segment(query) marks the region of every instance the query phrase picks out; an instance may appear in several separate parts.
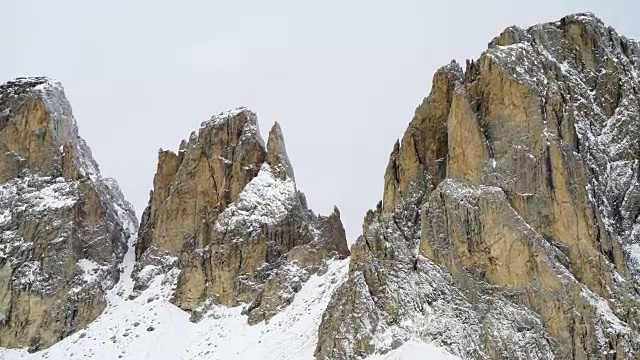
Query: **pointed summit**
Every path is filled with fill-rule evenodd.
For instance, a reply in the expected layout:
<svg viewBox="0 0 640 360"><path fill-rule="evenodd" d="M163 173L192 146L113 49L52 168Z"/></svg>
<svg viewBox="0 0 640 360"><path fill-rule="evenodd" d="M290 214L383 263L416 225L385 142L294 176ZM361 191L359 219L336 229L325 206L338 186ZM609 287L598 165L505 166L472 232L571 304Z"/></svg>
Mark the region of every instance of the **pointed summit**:
<svg viewBox="0 0 640 360"><path fill-rule="evenodd" d="M272 168L275 176L282 179L290 178L295 181L293 169L287 154L284 138L281 128L277 120L272 127L269 133L267 145L267 162Z"/></svg>
<svg viewBox="0 0 640 360"><path fill-rule="evenodd" d="M331 259L347 257L349 252L343 226L338 215L324 216L316 215L308 208L304 195L296 189L293 170L288 158L280 125L276 122L270 130L266 147L260 135L256 113L241 108L212 117L182 146L180 153L161 152L149 204L143 214L136 249L137 269L133 275L137 289L147 288L154 276L174 268L180 270L172 300L175 305L191 313L193 320L198 320L206 307L212 305L237 306L242 303L250 304L243 312L251 325L271 317L291 303L301 284L318 271ZM149 264L155 272L143 271Z"/></svg>

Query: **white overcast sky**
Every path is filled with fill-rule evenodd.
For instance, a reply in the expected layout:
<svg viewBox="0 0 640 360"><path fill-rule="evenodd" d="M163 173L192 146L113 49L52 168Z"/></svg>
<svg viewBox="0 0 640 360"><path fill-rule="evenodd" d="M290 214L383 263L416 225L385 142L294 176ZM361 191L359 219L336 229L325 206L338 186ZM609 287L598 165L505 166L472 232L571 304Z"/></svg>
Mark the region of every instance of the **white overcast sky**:
<svg viewBox="0 0 640 360"><path fill-rule="evenodd" d="M509 25L529 26L541 22L554 21L571 12L592 11L628 38L640 38L640 4L637 0L541 1L448 1L368 0L282 1L202 0L198 1L140 0L87 1L83 0L0 0L0 83L18 76L44 75L63 81L82 135L90 145L104 176L115 177L140 216L146 205L156 167L158 148L176 149L180 141L212 115L243 104L257 112L264 135L275 120L281 123L300 190L306 193L311 208L327 214L335 203L340 209L351 242L359 234L363 216L382 196L383 173L394 141L402 135L416 107L428 93L433 72L454 58L463 64L466 58L477 58L489 41Z"/></svg>

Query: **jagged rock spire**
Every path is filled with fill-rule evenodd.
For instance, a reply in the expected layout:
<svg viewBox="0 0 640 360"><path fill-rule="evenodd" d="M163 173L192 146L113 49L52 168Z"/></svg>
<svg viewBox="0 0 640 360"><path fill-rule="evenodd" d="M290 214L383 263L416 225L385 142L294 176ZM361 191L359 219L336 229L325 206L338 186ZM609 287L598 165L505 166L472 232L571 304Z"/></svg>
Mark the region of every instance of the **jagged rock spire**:
<svg viewBox="0 0 640 360"><path fill-rule="evenodd" d="M161 151L152 194L142 219L136 250L139 271L146 265L154 265L155 270L177 267L181 270L173 300L174 304L190 312L196 320L202 304L213 303L230 306L246 303L252 304L245 310L251 324L272 316L291 302L299 286L327 260L334 257L344 257L349 255L344 229L337 212L327 217L316 215L308 209L304 196L296 189L293 170L288 158L280 125L276 122L271 129L266 147L259 133L257 115L243 107L216 116L203 124L197 134L182 142L178 154ZM151 277L148 272L138 271L135 276L138 288L143 288Z"/></svg>
<svg viewBox="0 0 640 360"><path fill-rule="evenodd" d="M271 167L275 175L283 179L288 178L295 180L293 168L288 157L283 134L279 123L276 121L269 132L267 144L267 162Z"/></svg>

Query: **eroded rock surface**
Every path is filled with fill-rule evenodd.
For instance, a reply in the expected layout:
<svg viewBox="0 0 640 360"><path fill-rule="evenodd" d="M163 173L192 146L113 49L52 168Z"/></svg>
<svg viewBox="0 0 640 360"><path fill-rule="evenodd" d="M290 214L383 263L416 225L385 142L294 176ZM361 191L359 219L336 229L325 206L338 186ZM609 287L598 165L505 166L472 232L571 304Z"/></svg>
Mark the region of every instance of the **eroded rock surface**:
<svg viewBox="0 0 640 360"><path fill-rule="evenodd" d="M105 294L120 278L119 266L127 249L127 241L135 231L137 221L132 207L124 198L114 180L102 178L89 148L80 137L71 109L60 84L45 78L20 78L0 85L0 347L27 347L31 350L38 350L49 346L85 326L100 314L106 305Z"/></svg>
<svg viewBox="0 0 640 360"><path fill-rule="evenodd" d="M154 275L164 272L178 276L172 302L181 308L192 313L194 320L212 303L230 306L249 304L246 309L250 323L255 323L271 316L291 302L295 294L310 275L322 269L326 260L335 257L343 258L349 255L344 230L337 209L328 217L316 215L308 209L304 195L297 190L291 165L287 155L280 126L276 123L271 129L266 146L260 135L256 114L246 109L241 108L215 116L203 124L197 133L193 133L188 141L183 141L177 154L161 150L151 198L143 216L136 247L137 269L134 275L138 289L145 288Z"/></svg>
<svg viewBox="0 0 640 360"><path fill-rule="evenodd" d="M317 359L358 359L375 352L385 352L414 337L434 342L467 359L640 359L640 104L640 45L621 36L592 14L575 14L556 22L537 25L527 29L510 27L492 41L478 60L467 62L466 71L454 62L435 73L431 93L419 107L403 138L395 145L386 171L383 201L366 216L362 234L353 248L349 279L335 294L324 315L316 351Z"/></svg>

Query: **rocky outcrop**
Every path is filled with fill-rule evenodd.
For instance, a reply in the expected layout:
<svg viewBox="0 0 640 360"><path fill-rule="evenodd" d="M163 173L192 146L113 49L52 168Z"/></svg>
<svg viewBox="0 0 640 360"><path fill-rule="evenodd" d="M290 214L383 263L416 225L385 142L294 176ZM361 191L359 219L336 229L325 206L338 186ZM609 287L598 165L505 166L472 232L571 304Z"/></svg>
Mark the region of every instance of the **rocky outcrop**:
<svg viewBox="0 0 640 360"><path fill-rule="evenodd" d="M266 147L260 135L256 115L248 110L241 108L215 116L203 124L197 133L192 133L190 139L181 143L178 153L160 151L157 171L149 203L143 215L136 248L137 268L134 275L137 289L144 289L157 273L178 274L172 303L193 314L194 320L212 303L230 306L249 304L245 310L251 324L271 316L291 302L295 294L310 275L323 268L325 261L333 257L345 257L349 255L344 231L337 208L329 217L315 215L308 209L304 195L297 190L291 165L287 155L280 126L276 123L270 131Z"/></svg>
<svg viewBox="0 0 640 360"><path fill-rule="evenodd" d="M106 305L105 293L120 279L119 265L127 249L128 238L135 230L137 221L131 205L125 201L115 181L101 177L89 148L79 136L77 127L61 84L45 78L19 78L0 86L0 347L27 347L31 350L42 349L84 327L101 313Z"/></svg>
<svg viewBox="0 0 640 360"><path fill-rule="evenodd" d="M453 353L468 359L640 359L640 194L638 183L640 176L640 45L619 35L592 14L578 14L527 29L511 27L495 38L478 60L467 62L465 71L454 62L435 73L430 96L420 105L402 140L395 145L385 175L384 201L366 215L363 234L353 247L349 279L337 290L322 319L316 353L318 359L355 359L394 348L414 336L449 348Z"/></svg>

